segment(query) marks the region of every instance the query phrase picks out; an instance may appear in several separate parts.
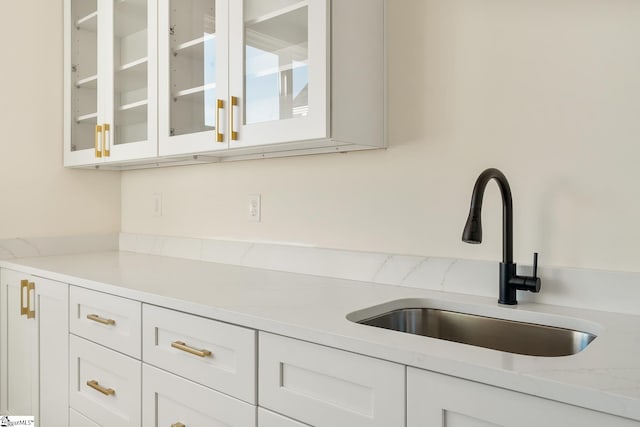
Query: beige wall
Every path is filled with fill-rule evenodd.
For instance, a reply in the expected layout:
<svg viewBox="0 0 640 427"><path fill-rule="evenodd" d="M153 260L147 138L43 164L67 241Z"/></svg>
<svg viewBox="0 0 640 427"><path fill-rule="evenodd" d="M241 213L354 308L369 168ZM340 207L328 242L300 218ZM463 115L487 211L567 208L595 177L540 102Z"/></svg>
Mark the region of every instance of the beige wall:
<svg viewBox="0 0 640 427"><path fill-rule="evenodd" d="M0 238L92 234L117 232L120 227L120 174L63 169L62 150L63 128L63 31L63 0L3 2L1 8L3 19L0 28L0 40L4 40L0 69L1 94L0 99Z"/></svg>
<svg viewBox="0 0 640 427"><path fill-rule="evenodd" d="M515 255L518 262L530 262L530 252L539 251L541 264L619 270L640 271L640 104L640 2L636 0L389 0L389 79L390 141L388 150L128 172L122 175L122 229L126 232L298 243L345 249L496 260L501 257L500 205L497 187L492 183L485 198L484 243L478 247L460 242L474 180L485 167L500 167L510 180L514 195ZM257 224L246 221L247 194L262 193L263 221ZM164 216L152 218L151 202L154 191L164 193Z"/></svg>

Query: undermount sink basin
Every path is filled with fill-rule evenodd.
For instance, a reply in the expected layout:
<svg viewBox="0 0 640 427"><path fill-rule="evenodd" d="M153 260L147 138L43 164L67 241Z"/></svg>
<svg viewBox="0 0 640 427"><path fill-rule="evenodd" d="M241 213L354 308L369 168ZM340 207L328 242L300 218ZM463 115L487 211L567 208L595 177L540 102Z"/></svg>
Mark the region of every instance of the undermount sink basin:
<svg viewBox="0 0 640 427"><path fill-rule="evenodd" d="M440 309L420 307L421 308L399 308L360 320L348 319L361 324L407 333L524 355L551 357L573 355L583 350L596 338L595 334L559 327L483 316Z"/></svg>

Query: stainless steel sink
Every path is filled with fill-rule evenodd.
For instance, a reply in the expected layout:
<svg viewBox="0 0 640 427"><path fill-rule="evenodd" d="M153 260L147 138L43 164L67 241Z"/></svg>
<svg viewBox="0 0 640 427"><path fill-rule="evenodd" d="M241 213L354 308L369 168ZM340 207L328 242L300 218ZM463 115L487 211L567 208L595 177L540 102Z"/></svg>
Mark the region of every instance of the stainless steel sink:
<svg viewBox="0 0 640 427"><path fill-rule="evenodd" d="M597 337L590 333L557 327L495 318L431 308L402 308L380 314L357 322L366 325L466 344L518 354L549 357L573 355L584 349Z"/></svg>

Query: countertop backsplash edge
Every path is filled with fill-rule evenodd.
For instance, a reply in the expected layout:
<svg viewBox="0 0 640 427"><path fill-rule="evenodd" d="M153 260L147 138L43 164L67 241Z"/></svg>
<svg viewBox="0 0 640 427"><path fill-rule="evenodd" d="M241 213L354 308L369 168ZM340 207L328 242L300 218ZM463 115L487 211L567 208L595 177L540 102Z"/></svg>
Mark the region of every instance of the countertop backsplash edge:
<svg viewBox="0 0 640 427"><path fill-rule="evenodd" d="M490 297L497 296L498 288L498 259L494 262L447 258L361 252L279 243L240 241L124 233L119 234L119 251L165 256L263 269L398 286ZM537 269L542 281L542 290L537 294L519 292L519 300L529 302L636 315L640 315L640 273L552 267L543 267ZM532 266L518 265L520 273L529 273Z"/></svg>

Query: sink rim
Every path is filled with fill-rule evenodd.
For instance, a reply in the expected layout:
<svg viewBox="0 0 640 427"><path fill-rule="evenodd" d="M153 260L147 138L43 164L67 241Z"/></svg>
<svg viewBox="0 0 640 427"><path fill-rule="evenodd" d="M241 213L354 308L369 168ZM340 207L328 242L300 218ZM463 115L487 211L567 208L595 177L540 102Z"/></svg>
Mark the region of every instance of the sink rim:
<svg viewBox="0 0 640 427"><path fill-rule="evenodd" d="M446 340L440 338L410 333L363 324L362 322L400 310L407 309L429 309L453 312L468 315L553 328L558 328L588 334L593 336L589 344L580 351L567 356L571 357L583 353L592 345L594 340L603 333L604 327L598 323L588 320L558 314L536 311L518 306L511 306L507 307L468 303L426 298L405 298L389 301L348 313L345 318L356 325L365 326L372 330L403 335L437 340L443 342L452 342L456 344L464 344L483 349L509 354L533 357L540 357L500 350L496 350L486 347Z"/></svg>

